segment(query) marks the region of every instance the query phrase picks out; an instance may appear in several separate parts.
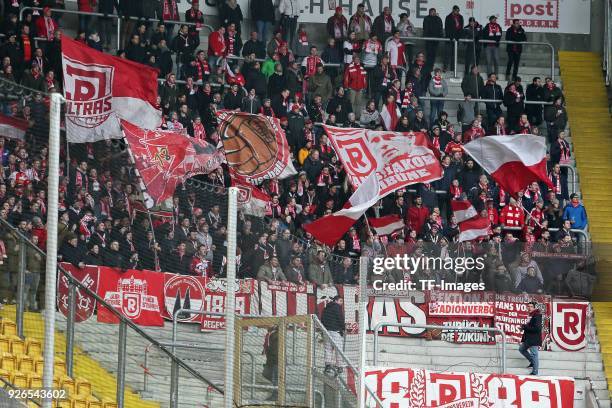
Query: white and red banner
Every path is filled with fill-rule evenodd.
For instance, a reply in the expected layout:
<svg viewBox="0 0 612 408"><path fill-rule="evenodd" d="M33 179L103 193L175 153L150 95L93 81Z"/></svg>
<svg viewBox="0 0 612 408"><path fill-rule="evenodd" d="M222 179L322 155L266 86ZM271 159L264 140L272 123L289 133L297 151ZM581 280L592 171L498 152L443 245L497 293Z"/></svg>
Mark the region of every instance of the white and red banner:
<svg viewBox="0 0 612 408"><path fill-rule="evenodd" d="M490 230L490 225L491 223L489 217L482 217L478 216L459 223L458 225L460 233L457 241L462 242L474 240L483 237L487 237Z"/></svg>
<svg viewBox="0 0 612 408"><path fill-rule="evenodd" d="M438 179L442 176L442 168L426 134L419 132L402 133L398 132L376 131L325 126L324 128L327 133L336 153L343 164L349 180L354 187L360 186L367 178L371 174L375 172L379 182L381 198L396 190L412 184L431 182Z"/></svg>
<svg viewBox="0 0 612 408"><path fill-rule="evenodd" d="M367 210L378 202L380 194L379 184L375 174L370 174L367 178L356 190L345 204L344 208L330 215L324 216L310 223L303 225L303 229L311 234L317 239L330 247L336 244L349 229Z"/></svg>
<svg viewBox="0 0 612 408"><path fill-rule="evenodd" d="M205 291L205 311L216 313L225 313L225 309L227 288L227 283L225 279L211 279L206 282ZM236 308L235 310L237 314L252 314L252 299L256 285L256 281L249 279L244 280L236 280L235 292ZM210 315L202 315L201 324L201 331L221 330L225 329L225 320L224 316Z"/></svg>
<svg viewBox="0 0 612 408"><path fill-rule="evenodd" d="M138 270L128 270L124 271L117 268L99 267L100 275L104 278L99 280L98 289L98 294L109 305L136 324L144 326L163 326L162 308L164 303L164 274L150 271ZM118 323L118 319L112 312L102 305L98 303L98 321L105 323Z"/></svg>
<svg viewBox="0 0 612 408"><path fill-rule="evenodd" d="M476 139L463 146L464 150L506 191L512 194L525 190L526 186L535 181L543 181L552 189L552 184L547 175L547 150L545 137L528 134L518 134L506 136L489 136Z"/></svg>
<svg viewBox="0 0 612 408"><path fill-rule="evenodd" d="M550 325L551 307L551 297L544 295L510 294L496 294L495 316L494 317L495 326L505 332L507 343L520 343L523 333L522 326L527 323L530 319L529 313L527 309L527 303L531 301L537 302L540 311L542 315L542 340L544 348L550 341L549 330Z"/></svg>
<svg viewBox="0 0 612 408"><path fill-rule="evenodd" d="M558 300L552 303L552 314L551 331L553 341L562 349L568 351L577 351L585 348L587 344L587 335L586 337L588 317L589 302L566 301Z"/></svg>
<svg viewBox="0 0 612 408"><path fill-rule="evenodd" d="M161 112L157 107L157 70L129 60L116 57L97 51L66 36L61 37L64 87L66 102L66 129L68 142L82 143L122 137L119 120L121 118L145 129L156 129L161 123Z"/></svg>
<svg viewBox="0 0 612 408"><path fill-rule="evenodd" d="M427 407L448 408L503 408L507 407L524 408L572 408L574 403L574 379L567 377L522 376L509 374L482 374L462 372L455 373L436 372L422 369L377 367L366 367L365 384L377 395L384 407L395 408L423 408ZM377 407L376 402L368 394L365 407Z"/></svg>
<svg viewBox="0 0 612 408"><path fill-rule="evenodd" d="M86 266L83 268L79 268L69 263L63 262L60 266L69 273L85 287L94 293L98 293L99 270L98 266ZM85 292L81 287L76 286L75 295L75 322L81 322L87 320L93 315L96 305L96 300ZM69 302L70 282L64 273L59 273L57 285L57 300L58 308L65 317L68 317L69 311Z"/></svg>
<svg viewBox="0 0 612 408"><path fill-rule="evenodd" d="M239 207L243 212L245 214L260 217L264 217L267 206L271 201L270 196L257 187L252 184L244 177L238 174L234 171L230 169L231 182L231 186L239 188L237 202Z"/></svg>
<svg viewBox="0 0 612 408"><path fill-rule="evenodd" d="M125 120L121 120L121 127L133 162L140 179L140 186L145 199L145 205L149 208L160 204L167 199L172 197L178 184L193 176L201 174L208 174L219 167L224 160L223 154L212 145L202 140L171 131L149 130L143 129Z"/></svg>
<svg viewBox="0 0 612 408"><path fill-rule="evenodd" d="M282 179L296 174L290 155L288 142L278 119L266 116L232 111L219 111L217 115L219 122L218 134L220 136L228 165L237 173L253 183L258 184L267 179L277 178Z"/></svg>
<svg viewBox="0 0 612 408"><path fill-rule="evenodd" d="M471 202L468 200L451 200L451 208L456 219L456 222L459 223L473 218L478 215L478 214Z"/></svg>
<svg viewBox="0 0 612 408"><path fill-rule="evenodd" d="M29 127L29 124L27 120L13 117L2 114L0 114L0 137L6 137L10 139L24 140L26 132Z"/></svg>
<svg viewBox="0 0 612 408"><path fill-rule="evenodd" d="M452 3L458 5L466 23L468 18L472 16L483 26L488 22L489 16L493 15L498 16L498 22L504 29L509 27L513 18L519 19L524 29L529 32L542 32L564 34L590 34L591 2L586 0L569 1L565 0L506 0L502 1L480 0L461 0ZM430 7L435 8L443 20L450 11L451 6L447 0L421 0L417 1L399 0L389 0L384 2L372 1L364 1L365 13L373 20L383 12L383 7L389 7L396 22L398 17L402 13L408 13L414 26L421 28ZM357 5L363 2L358 0L344 1L328 1L318 0L304 3L299 18L300 22L325 24L327 20L334 12L335 5L342 6L344 15L348 20L356 11ZM218 6L200 2L200 8L206 15L218 13ZM178 6L181 14L190 8L190 1L178 1ZM237 0L243 10L249 10L249 0Z"/></svg>
<svg viewBox="0 0 612 408"><path fill-rule="evenodd" d="M548 350L553 342L566 351L577 351L586 348L589 322L588 302L563 298L555 299L547 295L496 294L492 292L418 291L385 294L368 290L368 321L367 332L372 333L376 328L381 336L417 336L432 340L445 340L460 343L488 344L500 340L489 334L480 332L466 333L453 331L452 327L496 327L505 331L508 343L519 343L522 335L522 325L527 323L529 316L526 305L530 301L537 301L543 317L543 349ZM144 326L163 326L163 319L171 320L175 312L182 309L225 314L226 280L146 271L129 270L125 271L116 268L89 266L81 269L68 264L62 264L72 275L135 323ZM337 295L343 298L346 333L355 335L359 330L359 288L354 285L332 285L322 288L309 283L301 285L288 282L270 282L245 279L236 281L236 313L266 316L320 315L326 304ZM224 316L181 313L177 316L180 322L200 324L203 331L220 330L225 328ZM87 320L93 313L95 302L83 293L77 291L77 321ZM58 307L66 316L68 312L68 282L64 277L58 281ZM449 328L433 330L388 326L384 323L404 323L441 325ZM98 303L98 322L117 323L116 317Z"/></svg>

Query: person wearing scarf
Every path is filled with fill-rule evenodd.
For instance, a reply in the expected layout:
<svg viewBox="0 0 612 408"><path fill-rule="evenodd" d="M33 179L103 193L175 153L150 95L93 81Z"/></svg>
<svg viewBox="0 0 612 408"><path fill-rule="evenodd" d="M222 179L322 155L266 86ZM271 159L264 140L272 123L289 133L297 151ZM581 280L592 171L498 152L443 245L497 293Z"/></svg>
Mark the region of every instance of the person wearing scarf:
<svg viewBox="0 0 612 408"><path fill-rule="evenodd" d="M357 40L355 32L351 31L349 34L348 38L344 41L343 46L344 62L345 66L352 63L354 53L360 54L362 48L361 46L361 42Z"/></svg>
<svg viewBox="0 0 612 408"><path fill-rule="evenodd" d="M442 72L440 68L435 68L433 76L429 83L428 90L430 96L435 97L446 97L448 93L448 86L446 81L442 77ZM444 110L444 100L430 100L430 108L429 123L434 123L438 116L440 112Z"/></svg>
<svg viewBox="0 0 612 408"><path fill-rule="evenodd" d="M356 40L363 41L367 40L372 27L372 22L370 17L366 14L365 9L365 5L362 3L357 6L357 11L351 18L349 22L349 30L356 33Z"/></svg>
<svg viewBox="0 0 612 408"><path fill-rule="evenodd" d="M506 89L503 96L503 103L507 108L507 113L508 123L510 128L516 130L518 126L519 119L524 112L524 95L520 92L515 83L511 83Z"/></svg>
<svg viewBox="0 0 612 408"><path fill-rule="evenodd" d="M466 144L481 137L485 137L485 132L482 127L479 119L475 119L472 124L471 128L464 132L463 137L463 143Z"/></svg>
<svg viewBox="0 0 612 408"><path fill-rule="evenodd" d="M455 179L452 180L451 185L449 188L449 193L452 201L453 200L461 200L462 198L463 193L463 189L460 185L459 180L455 178Z"/></svg>
<svg viewBox="0 0 612 408"><path fill-rule="evenodd" d="M226 55L226 45L224 37L225 35L225 27L221 26L218 30L214 31L209 35L208 40L208 60L210 68L216 68L218 62L222 57Z"/></svg>
<svg viewBox="0 0 612 408"><path fill-rule="evenodd" d="M571 152L569 143L565 139L565 132L562 131L558 133L557 140L550 146L550 159L553 164L560 164L567 165L571 163Z"/></svg>
<svg viewBox="0 0 612 408"><path fill-rule="evenodd" d="M224 38L225 44L225 56L230 55L235 56L239 55L242 47L242 42L240 36L234 23L228 25Z"/></svg>
<svg viewBox="0 0 612 408"><path fill-rule="evenodd" d="M483 28L482 36L484 40L495 41L492 43L485 43L485 53L487 64L487 72L492 73L498 73L499 59L499 43L502 37L502 28L497 22L497 16L489 16L489 23Z"/></svg>
<svg viewBox="0 0 612 408"><path fill-rule="evenodd" d="M329 39L330 38L334 38L337 45L342 45L342 42L347 38L348 30L348 23L346 18L343 14L343 7L336 7L335 14L328 19L326 26Z"/></svg>
<svg viewBox="0 0 612 408"><path fill-rule="evenodd" d="M396 129L401 113L396 103L396 100L393 94L388 94L386 102L382 109L381 116L382 120L385 130L392 131Z"/></svg>
<svg viewBox="0 0 612 408"><path fill-rule="evenodd" d="M372 32L376 33L379 40L384 44L396 29L394 20L392 16L390 7L384 7L382 13L376 17L372 25Z"/></svg>
<svg viewBox="0 0 612 408"><path fill-rule="evenodd" d="M50 7L43 7L43 16L39 17L36 21L36 31L38 36L43 37L48 41L53 41L54 37L55 30L58 29L58 25L51 16L52 14Z"/></svg>
<svg viewBox="0 0 612 408"><path fill-rule="evenodd" d="M205 51L201 50L197 52L195 60L191 62L191 67L193 67L192 74L196 82L198 81L207 82L211 72L209 64L206 58Z"/></svg>
<svg viewBox="0 0 612 408"><path fill-rule="evenodd" d="M196 25L189 25L189 34L193 41L192 42L196 47L200 44L200 40L199 36L204 24L204 16L201 10L199 10L199 0L192 0L191 8L185 12L185 21Z"/></svg>
<svg viewBox="0 0 612 408"><path fill-rule="evenodd" d="M180 21L180 17L179 15L177 1L175 0L162 0L162 20L167 21ZM170 24L166 22L165 25L168 37L171 38L173 34L174 28L174 24Z"/></svg>

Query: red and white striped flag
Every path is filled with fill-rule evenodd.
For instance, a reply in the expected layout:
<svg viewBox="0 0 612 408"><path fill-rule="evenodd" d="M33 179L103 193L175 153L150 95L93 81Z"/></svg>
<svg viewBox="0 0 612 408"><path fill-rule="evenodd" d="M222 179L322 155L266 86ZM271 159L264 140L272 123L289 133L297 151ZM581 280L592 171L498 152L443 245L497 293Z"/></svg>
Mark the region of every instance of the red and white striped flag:
<svg viewBox="0 0 612 408"><path fill-rule="evenodd" d="M385 130L394 131L401 115L401 113L395 102L384 105L381 111L381 118L383 122Z"/></svg>
<svg viewBox="0 0 612 408"><path fill-rule="evenodd" d="M27 121L23 119L20 119L0 114L0 137L6 137L11 139L24 140L26 132L29 126Z"/></svg>
<svg viewBox="0 0 612 408"><path fill-rule="evenodd" d="M304 230L311 233L316 239L329 246L336 244L351 226L372 206L379 200L380 187L376 173L372 172L356 190L345 205L343 209L332 214L321 218L304 226Z"/></svg>
<svg viewBox="0 0 612 408"><path fill-rule="evenodd" d="M552 184L547 176L546 161L546 155L547 149L544 137L528 134L518 134L507 136L490 136L479 138L464 145L464 149L483 169L489 173L502 189L513 194L524 190L526 186L535 181L543 181L553 188Z"/></svg>
<svg viewBox="0 0 612 408"><path fill-rule="evenodd" d="M267 203L271 202L271 198L265 193L257 187L252 184L244 177L238 174L230 169L231 182L231 186L239 188L238 201L238 205L245 215L246 214L261 217L265 214Z"/></svg>
<svg viewBox="0 0 612 408"><path fill-rule="evenodd" d="M369 218L368 221L370 226L375 230L378 235L389 235L398 230L403 229L405 225L404 222L398 214L392 214L394 215L389 215L378 218Z"/></svg>
<svg viewBox="0 0 612 408"><path fill-rule="evenodd" d="M456 219L456 223L460 223L466 220L468 220L478 215L477 211L475 209L470 201L466 200L460 200L462 201L455 200L451 200L451 207Z"/></svg>
<svg viewBox="0 0 612 408"><path fill-rule="evenodd" d="M490 225L490 220L486 217L482 217L478 216L459 223L459 227L460 233L459 238L459 242L470 241L482 237L488 236L489 229Z"/></svg>

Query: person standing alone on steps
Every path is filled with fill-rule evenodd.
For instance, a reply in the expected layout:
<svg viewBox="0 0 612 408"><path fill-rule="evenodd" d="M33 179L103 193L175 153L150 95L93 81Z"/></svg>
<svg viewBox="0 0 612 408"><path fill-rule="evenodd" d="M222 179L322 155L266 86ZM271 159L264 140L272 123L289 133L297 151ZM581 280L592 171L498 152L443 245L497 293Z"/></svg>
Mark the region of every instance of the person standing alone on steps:
<svg viewBox="0 0 612 408"><path fill-rule="evenodd" d="M530 316L528 323L522 326L523 333L519 349L520 352L531 364L527 367L532 369L530 375L538 375L539 361L538 350L542 343L542 316L540 312L537 308L537 303L533 301L527 304L527 308Z"/></svg>

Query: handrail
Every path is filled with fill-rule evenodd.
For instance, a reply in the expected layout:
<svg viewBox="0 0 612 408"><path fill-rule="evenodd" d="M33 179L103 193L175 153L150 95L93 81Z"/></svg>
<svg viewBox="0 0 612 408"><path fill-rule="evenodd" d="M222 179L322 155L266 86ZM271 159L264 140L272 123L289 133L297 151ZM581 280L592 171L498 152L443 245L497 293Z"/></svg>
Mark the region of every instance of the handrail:
<svg viewBox="0 0 612 408"><path fill-rule="evenodd" d="M8 388L14 389L15 390L19 390L20 388L16 386L12 383L5 379L1 377L0 378L0 382L2 382L2 388L6 390ZM37 401L27 396L26 392L25 399L29 402L30 402L39 407L43 405ZM24 402L23 406L26 407L26 405Z"/></svg>
<svg viewBox="0 0 612 408"><path fill-rule="evenodd" d="M152 337L108 303L96 293L82 284L79 280L75 278L58 263L57 265L58 269L68 280L70 284L77 286L88 296L92 298L102 305L122 323L127 325L139 335L149 342L154 344L167 355L170 359L196 378L210 386L220 393L224 394L223 390L196 371L173 354ZM46 257L46 253L32 242L16 228L11 225L5 220L0 217L0 225L8 227L10 231L22 239L38 253Z"/></svg>
<svg viewBox="0 0 612 408"><path fill-rule="evenodd" d="M435 325L403 323L380 322L373 329L374 338L373 353L373 364L375 367L378 363L378 333L381 327L401 327L423 329L454 331L481 332L491 332L500 334L502 338L501 370L501 374L505 373L507 368L506 355L506 335L504 331L498 328L492 327L462 327Z"/></svg>
<svg viewBox="0 0 612 408"><path fill-rule="evenodd" d="M605 73L605 82L606 86L610 86L612 81L612 13L612 0L605 0L605 24L604 43L603 60L602 62Z"/></svg>
<svg viewBox="0 0 612 408"><path fill-rule="evenodd" d="M247 59L246 58L242 56L232 55L228 55L224 57L227 59L240 61L244 61ZM329 63L322 61L321 62L324 67L341 67L345 64L333 63ZM264 62L268 59L257 58L254 58L249 60L260 62Z"/></svg>
<svg viewBox="0 0 612 408"><path fill-rule="evenodd" d="M442 97L426 96L422 96L418 99L427 100L453 101L461 102L465 100L465 98L455 97ZM503 100L494 99L472 98L471 97L471 101L477 102L488 103L503 103ZM552 105L552 102L536 101L532 101L524 100L523 103L525 104L548 105Z"/></svg>
<svg viewBox="0 0 612 408"><path fill-rule="evenodd" d="M571 175L571 189L570 194L576 193L577 191L577 181L576 170L574 166L567 164L560 164L561 169L562 168L566 168L570 171Z"/></svg>

